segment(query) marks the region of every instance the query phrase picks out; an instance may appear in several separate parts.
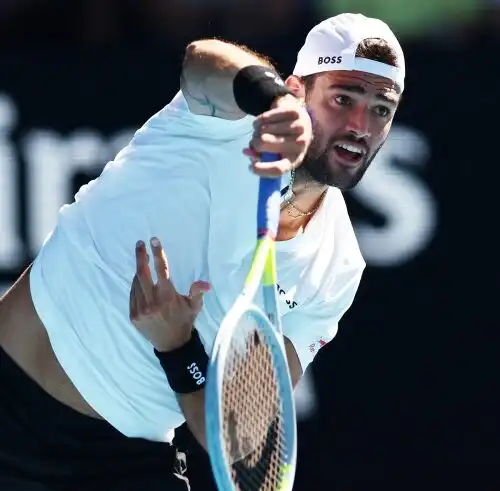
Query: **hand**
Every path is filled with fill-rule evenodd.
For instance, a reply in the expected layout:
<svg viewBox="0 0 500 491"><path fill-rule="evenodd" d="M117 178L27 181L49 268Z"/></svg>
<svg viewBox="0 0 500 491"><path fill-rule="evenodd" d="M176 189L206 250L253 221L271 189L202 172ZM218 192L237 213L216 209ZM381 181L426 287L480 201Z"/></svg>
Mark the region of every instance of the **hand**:
<svg viewBox="0 0 500 491"><path fill-rule="evenodd" d="M136 246L136 273L132 283L130 295L130 319L132 323L154 346L159 351L171 351L184 345L191 337L194 320L202 308L202 298L204 293L210 290L210 283L203 281L197 281L193 283L187 296L179 294L170 280L167 259L160 242L157 238L152 238L151 245L154 265L158 279L156 285L152 280L147 251L144 243L140 240Z"/></svg>
<svg viewBox="0 0 500 491"><path fill-rule="evenodd" d="M245 149L244 153L252 159L251 170L260 176L277 177L299 166L302 162L312 140L312 125L310 116L300 100L291 95L287 95L278 99L275 103L275 107L259 116L254 120L254 132L249 149ZM281 160L274 162L259 162L258 155L264 152L270 152L280 154Z"/></svg>

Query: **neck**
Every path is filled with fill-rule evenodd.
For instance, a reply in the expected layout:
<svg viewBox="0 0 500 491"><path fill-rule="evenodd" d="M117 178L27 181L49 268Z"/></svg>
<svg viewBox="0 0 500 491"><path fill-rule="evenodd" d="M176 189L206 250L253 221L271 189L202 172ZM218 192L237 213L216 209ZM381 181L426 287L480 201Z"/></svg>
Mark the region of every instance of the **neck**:
<svg viewBox="0 0 500 491"><path fill-rule="evenodd" d="M328 186L320 183L313 179L307 170L300 167L296 171L293 186L293 191L297 199L301 199L301 198L314 195L319 196L327 190Z"/></svg>
<svg viewBox="0 0 500 491"><path fill-rule="evenodd" d="M282 206L280 217L279 228L277 240L289 240L302 232L305 228L316 211L313 210L319 207L327 189L327 185L321 185L304 173L297 172L292 186L293 196L289 202L285 202Z"/></svg>

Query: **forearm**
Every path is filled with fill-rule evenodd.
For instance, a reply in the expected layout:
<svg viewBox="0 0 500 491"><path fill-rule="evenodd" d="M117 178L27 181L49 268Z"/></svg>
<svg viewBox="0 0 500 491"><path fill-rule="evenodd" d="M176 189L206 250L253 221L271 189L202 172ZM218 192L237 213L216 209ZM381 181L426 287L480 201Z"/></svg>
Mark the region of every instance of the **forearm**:
<svg viewBox="0 0 500 491"><path fill-rule="evenodd" d="M187 423L190 430L198 442L206 449L206 444L205 421L206 422L204 389L188 394L177 394L178 401ZM300 366L300 362L291 342L287 339L285 339L286 352L293 386L297 385L302 375L302 370ZM262 431L267 431L267 425ZM267 420L271 420L273 416L270 416Z"/></svg>
<svg viewBox="0 0 500 491"><path fill-rule="evenodd" d="M193 328L189 334L189 339L180 338L175 342L171 339L167 346L156 341L155 354L159 360L171 387L175 393L181 409L190 430L196 439L203 448L207 449L205 421L206 417L205 410L205 392L204 385L206 381L208 362L208 357L197 330ZM302 374L300 362L291 342L285 338L285 345L293 386L297 384ZM269 418L263 417L262 436L267 431L269 422L274 418L274 414L270 414ZM249 357L246 362L251 363L253 358ZM274 406L269 410L274 412Z"/></svg>
<svg viewBox="0 0 500 491"><path fill-rule="evenodd" d="M207 449L207 443L205 431L205 388L188 394L177 394L177 399L186 420L188 426L191 432L203 448ZM302 371L297 354L290 340L285 338L285 344L292 383L294 387L297 385L302 375ZM272 419L271 415L268 420Z"/></svg>
<svg viewBox="0 0 500 491"><path fill-rule="evenodd" d="M174 392L189 429L201 446L206 448L205 425L205 401L204 397L208 358L205 348L196 329L187 330L184 335L169 339L168 343L163 343L156 339L154 352L159 361L171 388Z"/></svg>
<svg viewBox="0 0 500 491"><path fill-rule="evenodd" d="M190 430L198 442L206 449L205 418L205 401L204 394L205 390L203 389L196 392L188 394L177 394L178 401L187 423Z"/></svg>
<svg viewBox="0 0 500 491"><path fill-rule="evenodd" d="M218 40L201 40L189 44L186 50L181 77L181 88L191 111L196 114L212 116L230 120L242 119L246 114L238 107L233 94L233 82L236 75L241 69L251 65L271 66L264 58L244 48Z"/></svg>

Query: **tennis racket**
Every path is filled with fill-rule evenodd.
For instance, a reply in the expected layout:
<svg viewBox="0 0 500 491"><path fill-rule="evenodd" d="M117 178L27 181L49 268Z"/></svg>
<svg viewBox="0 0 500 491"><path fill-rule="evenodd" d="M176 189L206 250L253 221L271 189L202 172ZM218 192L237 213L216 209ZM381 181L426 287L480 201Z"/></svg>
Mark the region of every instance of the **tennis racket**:
<svg viewBox="0 0 500 491"><path fill-rule="evenodd" d="M294 482L297 443L295 410L293 392L284 345L278 305L275 242L280 212L280 190L281 178L260 178L257 215L257 242L250 268L241 293L224 319L216 338L209 365L205 390L206 434L209 455L215 480L220 491L290 491ZM253 302L262 285L264 312ZM273 154L264 154L261 161L275 161L280 157Z"/></svg>

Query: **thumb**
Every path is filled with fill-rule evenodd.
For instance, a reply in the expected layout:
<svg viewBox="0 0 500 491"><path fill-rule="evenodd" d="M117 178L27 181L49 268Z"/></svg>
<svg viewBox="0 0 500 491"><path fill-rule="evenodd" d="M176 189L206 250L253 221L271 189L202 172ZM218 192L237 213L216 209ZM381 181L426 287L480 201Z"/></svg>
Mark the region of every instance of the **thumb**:
<svg viewBox="0 0 500 491"><path fill-rule="evenodd" d="M202 298L204 294L211 290L211 284L206 281L200 280L194 282L191 286L188 297L189 302L192 308L197 310L201 309L202 303Z"/></svg>
<svg viewBox="0 0 500 491"><path fill-rule="evenodd" d="M260 161L252 162L250 169L252 172L258 175L268 177L279 177L288 172L292 170L294 166L289 158L284 158L278 161L266 162Z"/></svg>

